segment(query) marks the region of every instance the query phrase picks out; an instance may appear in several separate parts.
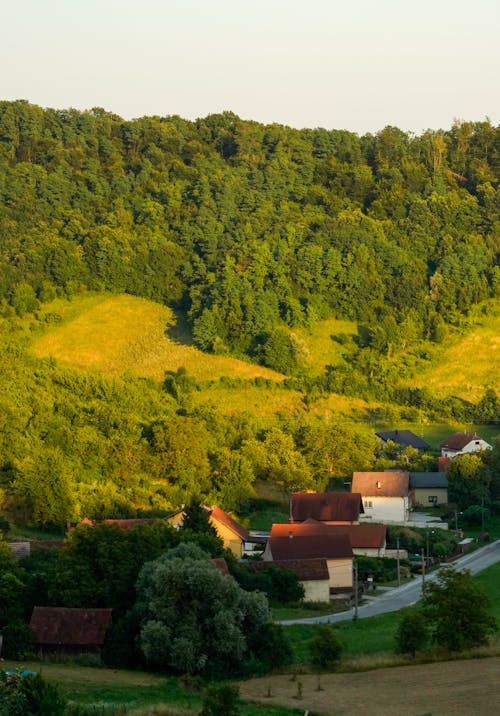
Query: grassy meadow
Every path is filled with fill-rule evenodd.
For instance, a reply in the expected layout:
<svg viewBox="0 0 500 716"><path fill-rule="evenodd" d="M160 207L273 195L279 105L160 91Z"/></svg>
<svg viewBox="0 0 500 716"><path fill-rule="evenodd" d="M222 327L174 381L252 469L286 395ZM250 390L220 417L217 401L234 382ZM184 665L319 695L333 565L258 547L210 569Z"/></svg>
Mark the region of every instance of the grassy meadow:
<svg viewBox="0 0 500 716"><path fill-rule="evenodd" d="M322 396L307 406L300 392L281 388L283 375L264 367L228 356L206 354L193 346L186 328L169 308L147 300L128 295L90 294L78 296L69 301L58 299L42 308L49 320L32 332L32 352L39 357L52 357L62 364L83 371L97 371L107 375L118 375L129 372L161 381L166 373L182 367L204 388L193 397L197 404L213 404L226 413L249 412L264 420L278 414L299 416L305 413L325 417L332 415L363 416L368 409L379 407L375 401L368 405L365 400L333 394ZM500 309L490 308L487 314L478 312L460 332L450 332L444 343L429 350L430 360L417 369L409 384L428 388L438 396L455 395L474 402L480 399L486 387L500 384L500 363L495 358L500 349ZM312 328L293 330L304 347L305 367L313 375L321 374L327 365L339 365L347 349L345 341L337 342L335 336L355 336L359 327L353 322L330 319L318 322ZM472 430L471 425L433 425L421 423L406 426L436 447L447 434L456 430Z"/></svg>
<svg viewBox="0 0 500 716"><path fill-rule="evenodd" d="M59 316L60 320L34 339L32 349L38 357L54 357L62 364L84 371L98 371L108 375L117 375L130 372L162 381L166 370L174 371L183 366L198 381L214 380L224 376L245 379L261 377L280 382L283 376L266 368L225 356L208 356L194 347L169 336L170 330L175 328L175 316L169 308L147 300L127 295L98 295L81 296L68 302L59 299L43 307L45 313Z"/></svg>

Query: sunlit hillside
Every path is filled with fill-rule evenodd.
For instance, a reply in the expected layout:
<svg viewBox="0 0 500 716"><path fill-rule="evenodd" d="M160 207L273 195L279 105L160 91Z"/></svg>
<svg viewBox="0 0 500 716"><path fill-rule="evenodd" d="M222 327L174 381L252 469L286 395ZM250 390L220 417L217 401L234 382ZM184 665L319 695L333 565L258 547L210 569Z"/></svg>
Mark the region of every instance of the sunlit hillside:
<svg viewBox="0 0 500 716"><path fill-rule="evenodd" d="M415 377L414 384L429 389L438 396L454 395L476 403L483 395L486 388L490 387L498 391L500 384L500 313L479 317L466 333L460 336L451 337L446 340L438 362Z"/></svg>
<svg viewBox="0 0 500 716"><path fill-rule="evenodd" d="M81 370L98 371L108 375L116 375L128 372L161 380L167 370L174 371L183 366L197 380L204 381L225 376L248 379L262 377L277 381L283 380L283 376L266 368L229 357L206 355L194 347L168 338L168 331L176 322L171 310L156 303L128 295L96 295L74 299L71 303L56 301L44 307L46 313L61 318L59 323L51 323L49 328L33 341L33 350L38 357L54 357L62 364Z"/></svg>

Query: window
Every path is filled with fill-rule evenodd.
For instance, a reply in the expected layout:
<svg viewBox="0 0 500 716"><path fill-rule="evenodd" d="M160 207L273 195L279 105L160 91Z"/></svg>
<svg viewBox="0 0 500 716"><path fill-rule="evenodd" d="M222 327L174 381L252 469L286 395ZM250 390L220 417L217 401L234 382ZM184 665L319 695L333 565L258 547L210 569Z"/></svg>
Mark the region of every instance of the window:
<svg viewBox="0 0 500 716"><path fill-rule="evenodd" d="M369 509L372 508L373 508L373 502L368 500L365 500L364 505L364 507Z"/></svg>
<svg viewBox="0 0 500 716"><path fill-rule="evenodd" d="M436 505L438 500L437 496L433 496L432 495L428 496L428 502L431 504Z"/></svg>

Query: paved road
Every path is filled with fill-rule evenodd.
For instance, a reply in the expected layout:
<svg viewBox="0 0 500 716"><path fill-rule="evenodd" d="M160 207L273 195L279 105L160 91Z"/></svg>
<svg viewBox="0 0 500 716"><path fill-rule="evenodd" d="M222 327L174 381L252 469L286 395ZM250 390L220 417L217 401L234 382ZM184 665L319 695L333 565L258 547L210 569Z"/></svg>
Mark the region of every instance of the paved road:
<svg viewBox="0 0 500 716"><path fill-rule="evenodd" d="M358 607L358 618L365 618L398 610L416 603L422 597L422 578L419 577L398 587L386 589L380 596L370 597L368 602ZM500 561L500 539L490 544L455 560L453 564L458 569L466 569L475 574ZM354 618L354 608L343 612L325 616L283 621L279 623L286 625L295 624L333 623L348 620ZM432 573L425 576L426 581L436 581L436 573Z"/></svg>

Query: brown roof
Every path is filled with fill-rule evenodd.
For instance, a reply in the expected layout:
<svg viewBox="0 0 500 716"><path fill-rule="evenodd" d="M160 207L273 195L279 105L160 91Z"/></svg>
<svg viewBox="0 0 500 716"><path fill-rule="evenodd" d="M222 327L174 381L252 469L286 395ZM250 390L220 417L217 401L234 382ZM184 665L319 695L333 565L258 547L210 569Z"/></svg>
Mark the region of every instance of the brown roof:
<svg viewBox="0 0 500 716"><path fill-rule="evenodd" d="M311 520L303 523L295 523L288 525L273 525L271 536L276 535L284 536L285 532L287 536L316 536L334 538L340 535L347 535L353 549L361 548L380 549L385 546L386 540L387 529L385 525L375 524L365 524L333 525L316 522Z"/></svg>
<svg viewBox="0 0 500 716"><path fill-rule="evenodd" d="M84 525L94 526L98 524L103 524L116 525L122 529L126 530L130 530L140 525L149 525L161 521L161 518L141 518L119 519L106 519L102 521L96 521L85 517L77 525L78 527Z"/></svg>
<svg viewBox="0 0 500 716"><path fill-rule="evenodd" d="M229 574L229 572L227 564L224 558L212 558L211 561L215 568L219 571L224 574Z"/></svg>
<svg viewBox="0 0 500 716"><path fill-rule="evenodd" d="M273 524L269 540L270 549L274 560L322 558L329 559L337 559L352 558L352 547L348 536L345 532L332 531L336 526L332 525L314 524Z"/></svg>
<svg viewBox="0 0 500 716"><path fill-rule="evenodd" d="M249 564L258 571L264 570L269 568L276 567L287 569L295 573L301 581L329 580L329 576L327 564L325 558L312 558L310 559L293 559L253 562Z"/></svg>
<svg viewBox="0 0 500 716"><path fill-rule="evenodd" d="M359 520L359 514L364 512L361 494L352 492L351 493L335 492L328 492L324 493L293 493L291 504L292 521L301 522L311 518L319 521L348 522L354 522Z"/></svg>
<svg viewBox="0 0 500 716"><path fill-rule="evenodd" d="M30 625L35 637L35 643L39 645L98 646L103 644L106 631L111 619L112 609L93 609L50 607L35 607L30 620Z"/></svg>
<svg viewBox="0 0 500 716"><path fill-rule="evenodd" d="M444 441L442 442L440 447L449 449L454 450L461 450L467 445L471 442L483 439L475 433L474 434L462 433L456 433L450 436Z"/></svg>
<svg viewBox="0 0 500 716"><path fill-rule="evenodd" d="M408 496L410 490L409 477L409 472L405 471L388 471L379 472L354 472L352 484L351 488L353 492L360 492L364 497L368 496L379 497L404 497Z"/></svg>
<svg viewBox="0 0 500 716"><path fill-rule="evenodd" d="M30 543L31 549L39 548L60 549L65 546L65 541L62 539L51 539L49 540L32 540Z"/></svg>
<svg viewBox="0 0 500 716"><path fill-rule="evenodd" d="M232 531L244 541L248 540L248 530L231 518L228 514L218 507L214 506L211 510L211 517L215 520L219 522L224 525Z"/></svg>

